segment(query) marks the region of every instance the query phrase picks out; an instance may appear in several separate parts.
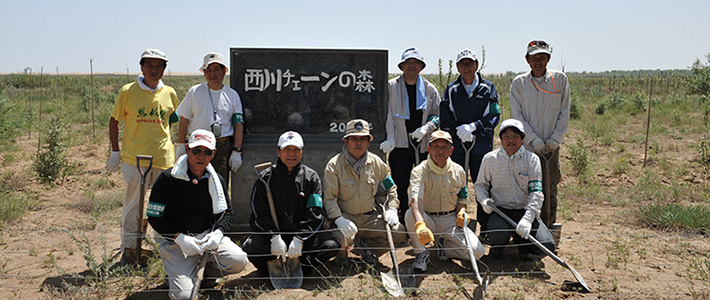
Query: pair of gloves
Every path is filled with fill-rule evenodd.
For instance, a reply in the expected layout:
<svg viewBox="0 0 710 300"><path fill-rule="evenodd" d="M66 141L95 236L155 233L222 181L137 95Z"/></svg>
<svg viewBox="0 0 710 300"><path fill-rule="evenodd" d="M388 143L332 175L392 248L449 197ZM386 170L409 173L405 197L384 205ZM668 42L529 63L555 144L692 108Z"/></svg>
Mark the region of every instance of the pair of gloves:
<svg viewBox="0 0 710 300"><path fill-rule="evenodd" d="M526 210L526 212L522 219L518 223L516 229L516 233L518 233L522 238L527 239L530 233L534 217L534 213L530 210ZM493 212L493 208L494 200L490 198L485 198L481 203L482 208L487 214L491 214Z"/></svg>
<svg viewBox="0 0 710 300"><path fill-rule="evenodd" d="M427 134L436 130L436 125L433 124L433 122L428 122L409 134L409 137L413 139L419 143L423 138ZM387 139L380 144L380 148L385 154L389 154L395 147L395 139Z"/></svg>
<svg viewBox="0 0 710 300"><path fill-rule="evenodd" d="M242 166L242 162L241 153L233 151L230 156L229 165L231 169L232 172L237 172L238 169ZM186 148L184 143L178 143L176 147L176 157L175 155L176 160L183 155L186 154Z"/></svg>
<svg viewBox="0 0 710 300"><path fill-rule="evenodd" d="M346 240L353 240L358 230L357 226L352 221L344 217L340 217L335 220L335 224L342 233ZM383 214L383 219L391 226L395 226L399 223L399 219L397 209L391 208L386 210Z"/></svg>
<svg viewBox="0 0 710 300"><path fill-rule="evenodd" d="M535 153L544 154L551 153L556 150L559 146L559 143L553 139L548 139L548 140L544 142L539 138L535 138L532 142L533 147Z"/></svg>
<svg viewBox="0 0 710 300"><path fill-rule="evenodd" d="M221 241L224 236L222 231L220 229L216 229L203 237L202 239L198 239L193 236L191 236L180 233L175 240L175 243L179 246L183 253L185 257L204 254L204 252L217 250Z"/></svg>
<svg viewBox="0 0 710 300"><path fill-rule="evenodd" d="M473 123L458 125L460 126L456 127L457 132L456 132L458 137L464 142L472 142L474 139L474 132L476 131L477 127L474 121Z"/></svg>
<svg viewBox="0 0 710 300"><path fill-rule="evenodd" d="M280 257L297 258L302 255L303 241L297 236L293 238L287 250L287 248L285 243L280 234L275 234L271 239L271 244L270 248L271 254Z"/></svg>
<svg viewBox="0 0 710 300"><path fill-rule="evenodd" d="M419 241L421 245L426 245L424 244L430 243L434 241L434 237L432 232L426 225L424 221L420 221L415 223L415 230ZM465 211L461 210L457 215L457 226L463 229L467 215Z"/></svg>

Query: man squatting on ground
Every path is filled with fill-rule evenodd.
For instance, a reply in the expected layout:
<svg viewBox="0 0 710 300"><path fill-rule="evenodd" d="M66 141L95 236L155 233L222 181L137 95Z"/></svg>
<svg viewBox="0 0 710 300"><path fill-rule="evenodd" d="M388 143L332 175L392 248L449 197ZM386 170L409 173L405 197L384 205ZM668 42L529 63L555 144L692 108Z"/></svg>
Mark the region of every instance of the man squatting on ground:
<svg viewBox="0 0 710 300"><path fill-rule="evenodd" d="M482 257L485 253L485 249L473 232L468 227L464 227L464 219L466 215L466 207L469 202L467 188L467 178L462 167L450 159L453 149L451 134L438 130L432 133L428 145L429 157L413 169L410 184L410 207L407 211L405 217L406 226L410 236L410 240L416 256L412 267L421 271L426 271L429 260L429 254L423 245L433 241L436 235L440 249L438 257L441 261L452 257L464 260L470 260L462 230L469 236L476 258Z"/></svg>
<svg viewBox="0 0 710 300"><path fill-rule="evenodd" d="M205 129L213 132L217 138L217 153L212 161L212 165L226 181L230 183L230 170L235 173L242 164L243 113L241 101L237 91L222 83L228 69L222 54L211 52L205 55L201 69L207 82L195 85L190 88L177 109L180 120L178 130L178 143L176 149L177 158L186 152L184 145L186 136L198 129Z"/></svg>
<svg viewBox="0 0 710 300"><path fill-rule="evenodd" d="M242 271L248 262L246 253L228 237L224 237L223 233L229 231L233 212L225 181L209 163L215 154L216 144L214 135L208 131L199 129L192 133L186 146L186 154L176 160L175 166L162 172L154 183L147 212L150 225L164 238L160 245L160 253L169 283L169 296L173 299L189 299L194 283L194 279L202 253L208 253L204 277L221 277Z"/></svg>
<svg viewBox="0 0 710 300"><path fill-rule="evenodd" d="M335 224L342 234L335 234L336 239L343 248L336 258L336 263L348 265L346 247L354 242L362 258L366 263L375 264L378 260L379 255L386 252L389 247L385 226L386 221L392 228L392 236L395 244L402 242L406 237L405 228L399 221L397 210L399 206L396 187L392 179L388 174L388 167L378 156L368 152L368 148L372 139L367 121L360 119L348 121L343 139L344 146L341 152L329 160L324 171L324 201L327 217ZM378 203L375 198L379 190L386 191L386 196L382 197L378 195L378 199L384 198L389 199L387 203ZM374 253L367 247L373 247Z"/></svg>
<svg viewBox="0 0 710 300"><path fill-rule="evenodd" d="M244 250L248 253L250 262L264 275L267 271L267 261L280 256L299 258L304 265L315 266L315 260L326 262L336 255L340 247L331 233L325 230L325 220L323 207L321 182L318 174L312 169L301 163L304 144L302 138L297 132L287 131L280 136L276 152L278 157L277 163L262 171L259 175L270 187L281 233L279 234L271 215L264 183L257 179L252 190L251 203L252 213L250 219L251 229L257 233L248 237L244 244Z"/></svg>
<svg viewBox="0 0 710 300"><path fill-rule="evenodd" d="M412 47L403 51L398 67L404 73L400 76L389 80L389 100L386 124L387 139L380 144L380 148L385 154L389 154L388 158L393 180L397 187L397 193L400 204L398 213L400 220L404 221L404 215L408 208L407 192L409 185L410 174L415 162L415 151L419 151L421 159L426 157L426 146L428 139L428 135L439 127L439 104L440 100L437 88L425 79L419 75L426 65L419 51ZM412 147L409 143L410 138L415 139L419 150ZM423 139L425 145L419 145Z"/></svg>
<svg viewBox="0 0 710 300"><path fill-rule="evenodd" d="M155 49L147 49L141 53L140 63L142 75L138 76L136 81L122 86L115 101L109 124L109 136L112 149L109 159L104 168L109 172L115 172L121 164L121 172L126 185L121 222L121 265L138 262L136 239L138 232L138 216L143 214L139 210L141 187L141 176L136 166L136 155L149 155L153 157L152 170L145 175L148 190L162 171L172 166L174 161L174 152L170 134L170 124L177 122L179 117L175 113L178 101L178 97L174 89L163 84L161 79L168 61L167 57L162 51ZM122 145L121 151L118 137L120 120L124 122ZM143 170L148 170L146 165Z"/></svg>
<svg viewBox="0 0 710 300"><path fill-rule="evenodd" d="M501 147L485 155L482 162L477 181L474 185L477 200L480 202L485 213L490 214L488 221L488 239L492 247L489 253L495 258L501 258L504 250L512 234L514 239L514 244L527 244L518 248L519 254L526 260L532 260L532 253L541 254L540 250L525 240L531 234L546 247L553 251L555 246L551 233L539 218L540 210L543 200L540 161L536 155L521 146L526 135L522 122L514 119L509 119L502 122L499 135L501 142ZM506 221L493 211L493 204L519 225L515 228L509 225ZM514 228L517 236L511 232Z"/></svg>
<svg viewBox="0 0 710 300"><path fill-rule="evenodd" d="M454 151L451 157L453 161L464 167L466 153L461 142L467 143L465 147L470 147L475 137L475 144L469 155L469 164L468 169L470 173L472 182L476 182L476 178L484 155L492 150L494 129L498 125L500 114L497 92L493 83L482 78L478 71L478 60L475 52L468 49L463 49L457 54L456 64L459 74L457 80L449 84L445 89L440 107L441 119L441 127L453 136L454 145ZM488 215L483 212L477 201L476 219L480 227L481 238L485 240L487 231L487 219Z"/></svg>
<svg viewBox="0 0 710 300"><path fill-rule="evenodd" d="M542 190L549 201L545 201L540 214L542 219L549 228L556 222L557 200L557 186L561 179L561 174L559 163L560 146L563 142L565 133L568 127L570 106L570 90L567 77L564 73L546 68L550 58L550 47L546 42L536 40L528 43L526 58L531 70L514 78L511 84L510 97L511 117L522 122L526 131L524 143L525 148L539 156L542 163L543 175L548 165L544 163L546 159L549 160L549 178L542 178L549 181L549 190Z"/></svg>

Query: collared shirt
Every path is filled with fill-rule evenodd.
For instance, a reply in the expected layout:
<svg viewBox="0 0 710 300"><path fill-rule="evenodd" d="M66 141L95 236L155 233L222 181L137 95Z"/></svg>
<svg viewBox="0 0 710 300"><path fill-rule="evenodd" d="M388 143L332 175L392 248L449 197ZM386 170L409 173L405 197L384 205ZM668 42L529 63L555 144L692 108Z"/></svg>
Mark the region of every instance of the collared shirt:
<svg viewBox="0 0 710 300"><path fill-rule="evenodd" d="M376 210L377 205L374 199L379 184L388 176L389 171L387 166L382 159L372 153L368 153L365 166L361 170L359 177L351 164L346 161L345 156L341 153L331 158L327 164L324 173L323 187L324 195L324 205L326 210L326 214L329 219L333 219L342 216L342 211L352 215L357 215L371 212ZM400 206L397 198L396 185L392 185L388 190L389 201L387 205L386 209L392 208L396 209Z"/></svg>
<svg viewBox="0 0 710 300"><path fill-rule="evenodd" d="M570 90L567 77L564 73L548 69L544 75L533 83L532 71L517 76L511 83L510 94L511 118L519 120L523 123L525 130L524 146L529 150L533 152L532 142L536 137L544 141L552 139L562 144L565 133L568 127L570 106Z"/></svg>
<svg viewBox="0 0 710 300"><path fill-rule="evenodd" d="M445 212L454 210L459 202L466 204L469 202L468 197L464 198L459 198L458 196L462 188L465 188L467 184L467 178L462 167L452 161L448 170L443 174L437 174L429 167L427 159L414 168L411 173L409 191L410 207L415 198L421 199L422 209L426 212Z"/></svg>
<svg viewBox="0 0 710 300"><path fill-rule="evenodd" d="M510 157L501 147L485 155L482 161L477 180L474 186L477 200L480 202L487 198L492 198L497 206L508 209L519 209L532 210L538 217L544 198L542 191L542 175L539 157L522 147Z"/></svg>

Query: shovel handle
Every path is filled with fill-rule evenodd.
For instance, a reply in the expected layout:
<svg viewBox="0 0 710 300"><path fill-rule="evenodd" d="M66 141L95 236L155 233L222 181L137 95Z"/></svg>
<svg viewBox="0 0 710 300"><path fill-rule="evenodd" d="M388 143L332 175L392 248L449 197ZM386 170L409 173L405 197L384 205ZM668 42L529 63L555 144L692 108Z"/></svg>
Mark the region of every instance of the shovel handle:
<svg viewBox="0 0 710 300"><path fill-rule="evenodd" d="M413 140L415 140L410 136L408 136L407 135L409 144L411 145L414 150L415 154L415 165L419 165L420 161L420 148L421 142L419 142L415 144Z"/></svg>

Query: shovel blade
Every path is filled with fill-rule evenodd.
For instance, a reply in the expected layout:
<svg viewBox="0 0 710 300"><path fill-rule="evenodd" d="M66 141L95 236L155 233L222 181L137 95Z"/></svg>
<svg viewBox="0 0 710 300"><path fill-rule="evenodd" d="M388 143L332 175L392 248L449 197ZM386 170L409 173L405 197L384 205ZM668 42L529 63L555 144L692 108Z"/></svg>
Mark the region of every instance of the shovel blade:
<svg viewBox="0 0 710 300"><path fill-rule="evenodd" d="M380 272L382 279L383 285L388 292L390 294L395 297L401 297L406 296L403 289L399 282L395 277L397 277L392 273L392 269L386 273L384 272Z"/></svg>
<svg viewBox="0 0 710 300"><path fill-rule="evenodd" d="M271 283L275 289L296 289L301 288L303 280L303 273L299 258L289 258L284 261L277 259L267 261L267 265Z"/></svg>

